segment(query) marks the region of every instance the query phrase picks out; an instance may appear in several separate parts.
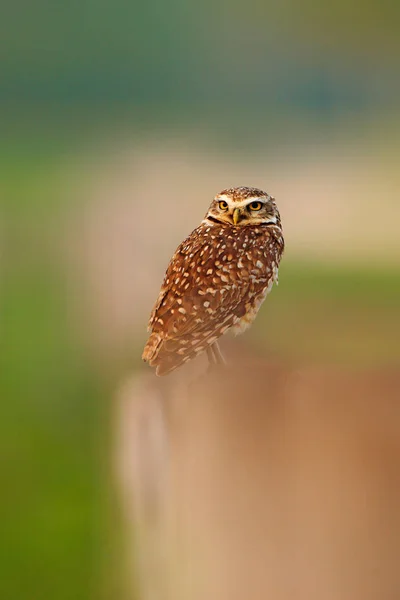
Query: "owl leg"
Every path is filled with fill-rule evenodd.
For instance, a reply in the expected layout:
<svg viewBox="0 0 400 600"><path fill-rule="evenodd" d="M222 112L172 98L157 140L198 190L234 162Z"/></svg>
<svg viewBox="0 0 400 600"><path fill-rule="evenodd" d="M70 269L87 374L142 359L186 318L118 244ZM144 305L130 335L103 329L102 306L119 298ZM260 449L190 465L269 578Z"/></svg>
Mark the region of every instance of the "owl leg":
<svg viewBox="0 0 400 600"><path fill-rule="evenodd" d="M211 369L217 364L213 350L213 346L209 346L206 350L210 369Z"/></svg>
<svg viewBox="0 0 400 600"><path fill-rule="evenodd" d="M209 369L212 370L216 367L221 366L225 366L226 362L220 350L218 343L216 341L206 350L209 362Z"/></svg>
<svg viewBox="0 0 400 600"><path fill-rule="evenodd" d="M216 364L224 366L226 366L227 363L220 349L218 342L216 341L211 347L214 353L215 360Z"/></svg>

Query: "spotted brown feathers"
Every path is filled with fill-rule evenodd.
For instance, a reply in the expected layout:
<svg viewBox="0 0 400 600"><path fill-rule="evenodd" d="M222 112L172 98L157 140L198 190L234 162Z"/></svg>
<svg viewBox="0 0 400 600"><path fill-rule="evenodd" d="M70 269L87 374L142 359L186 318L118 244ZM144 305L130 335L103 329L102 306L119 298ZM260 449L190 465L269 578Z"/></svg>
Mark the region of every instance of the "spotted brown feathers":
<svg viewBox="0 0 400 600"><path fill-rule="evenodd" d="M233 188L222 192L215 198L204 220L178 247L168 266L158 299L152 312L149 323L150 336L143 353L143 359L156 368L157 375L165 375L212 346L225 333L231 329L237 333L244 330L254 319L262 302L278 276L278 268L284 246L279 214L273 198L256 188ZM254 217L244 201L255 199L263 198L263 206ZM222 197L227 200L228 208L222 211L218 207L218 199ZM232 220L235 209L243 212L238 223L234 225Z"/></svg>

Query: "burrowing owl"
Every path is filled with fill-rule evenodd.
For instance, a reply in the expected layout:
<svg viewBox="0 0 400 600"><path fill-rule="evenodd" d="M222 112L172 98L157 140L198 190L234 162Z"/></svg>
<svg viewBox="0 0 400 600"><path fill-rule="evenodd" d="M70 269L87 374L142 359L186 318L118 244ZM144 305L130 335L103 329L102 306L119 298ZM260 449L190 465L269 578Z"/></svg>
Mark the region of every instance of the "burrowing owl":
<svg viewBox="0 0 400 600"><path fill-rule="evenodd" d="M239 187L224 190L214 198L203 221L178 247L168 266L159 296L150 317L148 329L151 333L143 352L143 360L156 367L156 375L165 375L206 350L210 361L218 364L223 361L217 342L218 338L231 328L236 334L244 331L254 320L262 302L278 278L278 267L284 248L280 215L273 197L257 188Z"/></svg>

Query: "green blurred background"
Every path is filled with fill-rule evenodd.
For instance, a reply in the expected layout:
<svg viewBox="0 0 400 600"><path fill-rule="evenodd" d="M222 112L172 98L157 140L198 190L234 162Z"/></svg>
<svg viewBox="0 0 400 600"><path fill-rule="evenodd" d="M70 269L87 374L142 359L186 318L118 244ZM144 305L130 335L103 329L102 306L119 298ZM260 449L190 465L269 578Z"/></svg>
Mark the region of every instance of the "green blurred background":
<svg viewBox="0 0 400 600"><path fill-rule="evenodd" d="M1 427L3 465L0 597L6 599L131 598L124 573L124 542L113 469L113 393L122 377L138 367L146 320L169 255L182 238L198 223L215 192L232 185L255 185L266 189L278 199L286 234L287 253L281 269L280 286L269 299L249 337L258 348L283 359L334 362L360 366L399 365L400 238L399 233L400 83L398 64L400 45L400 4L394 0L366 3L338 0L330 5L306 1L188 2L154 0L150 3L87 1L53 2L20 0L3 7L0 24L1 188L2 205L1 300L2 304L1 387L4 414Z"/></svg>

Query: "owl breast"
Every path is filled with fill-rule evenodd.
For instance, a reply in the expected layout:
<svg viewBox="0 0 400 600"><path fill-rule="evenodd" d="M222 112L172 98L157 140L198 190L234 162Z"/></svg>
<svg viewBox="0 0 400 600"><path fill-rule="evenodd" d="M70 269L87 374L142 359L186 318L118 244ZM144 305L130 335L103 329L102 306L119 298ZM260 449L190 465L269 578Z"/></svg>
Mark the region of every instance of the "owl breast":
<svg viewBox="0 0 400 600"><path fill-rule="evenodd" d="M278 268L283 249L282 229L269 226L239 227L204 222L179 246L168 267L161 291L151 316L149 326L151 333L143 358L158 368L157 374L165 374L203 351L230 329L236 334L243 331L253 322L263 301L277 279Z"/></svg>

